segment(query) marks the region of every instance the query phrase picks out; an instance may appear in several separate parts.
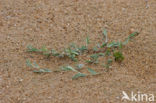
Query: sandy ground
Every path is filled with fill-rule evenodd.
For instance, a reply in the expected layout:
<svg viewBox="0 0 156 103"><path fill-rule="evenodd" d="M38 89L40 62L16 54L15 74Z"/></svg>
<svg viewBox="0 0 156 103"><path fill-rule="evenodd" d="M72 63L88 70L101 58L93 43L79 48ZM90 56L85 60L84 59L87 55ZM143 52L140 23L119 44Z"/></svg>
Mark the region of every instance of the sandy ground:
<svg viewBox="0 0 156 103"><path fill-rule="evenodd" d="M144 0L0 0L0 103L133 103L128 101L121 101L121 95L122 91L126 91L127 93L140 91L142 93L153 93L156 101L156 25L156 0L148 0L147 4ZM26 58L36 62L41 66L54 70L64 64L72 64L72 61L68 60L61 60L51 57L48 61L44 56L35 54L27 53L26 50L27 45L31 44L36 47L41 48L44 44L49 49L53 48L57 50L61 50L72 42L79 44L85 44L84 40L87 35L89 35L93 44L101 40L101 33L105 27L108 31L109 41L118 40L124 40L129 34L129 30L133 28L141 33L136 37L134 41L129 43L123 50L125 56L125 60L121 64L113 63L113 67L111 71L96 76L90 77L80 78L76 80L72 80L71 77L75 74L72 72L64 72L41 74L35 74L25 64ZM93 65L94 70L101 71L103 68Z"/></svg>

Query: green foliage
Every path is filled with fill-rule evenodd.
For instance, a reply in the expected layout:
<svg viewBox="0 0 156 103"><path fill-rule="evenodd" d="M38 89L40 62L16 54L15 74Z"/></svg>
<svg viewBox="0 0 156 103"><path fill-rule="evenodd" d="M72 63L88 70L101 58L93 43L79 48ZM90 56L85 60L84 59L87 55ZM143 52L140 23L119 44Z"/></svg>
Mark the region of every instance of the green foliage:
<svg viewBox="0 0 156 103"><path fill-rule="evenodd" d="M82 73L79 73L75 74L72 78L72 79L76 79L80 77L84 77L88 75Z"/></svg>
<svg viewBox="0 0 156 103"><path fill-rule="evenodd" d="M93 51L97 52L99 49L95 46L93 49Z"/></svg>
<svg viewBox="0 0 156 103"><path fill-rule="evenodd" d="M77 60L76 56L79 55L79 52L70 48L66 48L68 49L65 49L65 53L71 60L76 61L77 61Z"/></svg>
<svg viewBox="0 0 156 103"><path fill-rule="evenodd" d="M106 57L107 56L110 56L111 54L111 50L109 49L108 48L105 52Z"/></svg>
<svg viewBox="0 0 156 103"><path fill-rule="evenodd" d="M87 50L87 47L85 46L80 46L82 47L78 48L79 52L82 53Z"/></svg>
<svg viewBox="0 0 156 103"><path fill-rule="evenodd" d="M86 45L87 47L90 42L89 37L87 36L86 41Z"/></svg>
<svg viewBox="0 0 156 103"><path fill-rule="evenodd" d="M36 73L50 73L52 71L50 70L45 68L45 69L34 70L33 72Z"/></svg>
<svg viewBox="0 0 156 103"><path fill-rule="evenodd" d="M26 61L26 65L29 67L33 67L33 66L30 61L30 60L27 59Z"/></svg>
<svg viewBox="0 0 156 103"><path fill-rule="evenodd" d="M51 52L52 56L61 57L61 54L56 51L57 50L52 49Z"/></svg>
<svg viewBox="0 0 156 103"><path fill-rule="evenodd" d="M27 47L27 51L30 52L39 52L40 50L36 48L31 45L28 45Z"/></svg>
<svg viewBox="0 0 156 103"><path fill-rule="evenodd" d="M101 48L102 48L106 47L107 43L105 43L103 42L101 46Z"/></svg>
<svg viewBox="0 0 156 103"><path fill-rule="evenodd" d="M88 71L93 75L97 75L98 73L93 70L94 69L88 68Z"/></svg>
<svg viewBox="0 0 156 103"><path fill-rule="evenodd" d="M95 53L97 54L93 54L90 56L90 60L87 60L87 63L92 63L97 64L98 63L98 59L100 56L104 56L104 53Z"/></svg>
<svg viewBox="0 0 156 103"><path fill-rule="evenodd" d="M27 59L26 61L26 65L29 67L37 69L32 71L35 73L48 73L52 71L48 69L47 68L45 69L40 68L40 66L35 62L33 62L33 65L30 61L30 60Z"/></svg>
<svg viewBox="0 0 156 103"><path fill-rule="evenodd" d="M47 52L49 50L45 47L47 46L43 46L40 50L42 52Z"/></svg>
<svg viewBox="0 0 156 103"><path fill-rule="evenodd" d="M122 44L123 46L122 42L114 42L114 41L110 43L106 46L109 48L114 48L112 47L118 48L122 48Z"/></svg>
<svg viewBox="0 0 156 103"><path fill-rule="evenodd" d="M111 65L109 64L111 64L113 60L112 59L108 59L107 62L107 64Z"/></svg>
<svg viewBox="0 0 156 103"><path fill-rule="evenodd" d="M38 64L35 62L31 63L31 61L27 59L26 61L26 65L29 67L34 68L38 68L36 69L40 68Z"/></svg>
<svg viewBox="0 0 156 103"><path fill-rule="evenodd" d="M138 35L140 34L138 32L134 32L127 37L129 38L125 38L127 39L123 42L123 45L125 45L131 40Z"/></svg>
<svg viewBox="0 0 156 103"><path fill-rule="evenodd" d="M61 70L67 71L71 71L78 72L77 70L70 66L65 66L61 67Z"/></svg>
<svg viewBox="0 0 156 103"><path fill-rule="evenodd" d="M65 66L61 68L61 70L68 71L73 71L78 73L76 74L72 77L72 79L76 79L80 77L85 77L87 75L85 74L84 74L78 71L72 67L70 66ZM80 66L80 65L79 64L79 66ZM82 66L82 65L81 64L81 66Z"/></svg>
<svg viewBox="0 0 156 103"><path fill-rule="evenodd" d="M38 64L35 62L33 62L33 67L39 69L40 68Z"/></svg>
<svg viewBox="0 0 156 103"><path fill-rule="evenodd" d="M95 54L94 54L90 56L91 58L92 59L97 60L99 58L99 54L97 53Z"/></svg>
<svg viewBox="0 0 156 103"><path fill-rule="evenodd" d="M106 44L108 41L107 35L107 31L108 30L104 29L103 34L105 41Z"/></svg>
<svg viewBox="0 0 156 103"><path fill-rule="evenodd" d="M41 49L38 49L30 45L27 46L27 51L30 52L42 52L44 56L45 55L49 57L51 53L44 45Z"/></svg>
<svg viewBox="0 0 156 103"><path fill-rule="evenodd" d="M113 55L115 59L115 61L116 61L120 62L124 60L124 56L123 56L122 52L116 51L118 52L114 52Z"/></svg>
<svg viewBox="0 0 156 103"><path fill-rule="evenodd" d="M116 41L110 42L108 44L107 31L108 30L104 29L103 34L103 40L105 40L106 41L102 41L102 44L98 43L97 45L92 48L89 48L88 45L90 44L90 40L88 36L87 36L85 40L86 44L81 46L77 46L77 45L73 43L69 45L69 47L64 49L64 51L60 52L60 53L53 49L52 50L48 50L44 45L41 49L38 49L30 45L26 47L28 52L33 52L40 53L48 57L51 56L62 58L67 57L71 59L73 61L78 61L77 57L81 55L83 53L87 53L84 55L90 55L90 59L86 61L87 63L100 64L99 60L98 62L99 57L106 56L106 58L111 58L114 57L114 59L116 60L114 61L120 62L124 60L124 55L123 57L122 50L123 46L124 46L131 40L139 34L138 32L135 32L129 35L124 42L119 41L115 42ZM72 79L76 79L80 77L84 77L88 75L88 74L84 74L80 72L79 73L80 69L84 67L84 64L77 64L76 67L76 69L71 66L62 66L61 69L55 71L72 71L77 73L72 77ZM32 63L28 60L26 60L26 64L28 67L35 68L34 73L47 73L52 71L50 70L45 68L40 68L40 66L35 62ZM108 59L105 65L104 65L107 69L108 71L108 68L111 68L112 63L114 60L110 59ZM87 68L87 69L90 74L89 75L93 75L100 74L91 69L92 68Z"/></svg>

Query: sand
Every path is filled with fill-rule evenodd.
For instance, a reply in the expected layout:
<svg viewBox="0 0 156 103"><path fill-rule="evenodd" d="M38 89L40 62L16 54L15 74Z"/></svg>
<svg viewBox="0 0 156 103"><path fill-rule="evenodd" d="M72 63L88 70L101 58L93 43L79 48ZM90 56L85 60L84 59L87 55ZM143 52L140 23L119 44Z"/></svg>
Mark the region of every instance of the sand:
<svg viewBox="0 0 156 103"><path fill-rule="evenodd" d="M156 1L154 0L131 0L0 0L0 103L122 103L121 96L122 91L126 91L129 95L132 91L137 92L153 94L156 96L156 21ZM26 59L30 59L32 61L36 61L40 66L48 68L51 70L56 70L60 66L66 64L74 65L72 61L68 59L62 60L52 57L48 59L39 54L30 53L26 52L27 45L32 45L40 49L44 45L49 49L53 48L59 51L66 47L72 42L81 45L85 43L85 38L88 34L92 42L91 47L98 42L101 41L101 35L104 28L107 29L108 33L109 41L123 40L130 34L128 33L132 30L141 32L136 38L125 47L124 46L123 51L125 58L122 63L113 63L111 70L100 75L81 78L72 81L72 76L76 73L70 72L55 72L43 74L36 74L32 72L32 69L26 66ZM101 71L104 69L99 66L91 65L90 67L97 71ZM129 101L125 101L125 103L132 103ZM87 72L86 70L82 71L83 72Z"/></svg>

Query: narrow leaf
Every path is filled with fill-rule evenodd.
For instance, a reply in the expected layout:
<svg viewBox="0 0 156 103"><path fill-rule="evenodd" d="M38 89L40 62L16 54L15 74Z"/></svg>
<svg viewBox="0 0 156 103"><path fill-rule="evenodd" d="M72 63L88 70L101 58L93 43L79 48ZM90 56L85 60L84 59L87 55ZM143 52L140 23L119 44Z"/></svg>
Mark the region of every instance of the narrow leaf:
<svg viewBox="0 0 156 103"><path fill-rule="evenodd" d="M123 42L123 45L125 45L133 38L138 35L140 34L137 32L133 32L135 33L130 34L127 39Z"/></svg>
<svg viewBox="0 0 156 103"><path fill-rule="evenodd" d="M27 47L27 51L30 52L38 52L39 50L39 49L32 47L34 46L28 45Z"/></svg>
<svg viewBox="0 0 156 103"><path fill-rule="evenodd" d="M107 31L108 30L104 29L103 34L106 38L107 35Z"/></svg>
<svg viewBox="0 0 156 103"><path fill-rule="evenodd" d="M26 65L29 67L33 67L30 61L30 60L27 59L26 61Z"/></svg>
<svg viewBox="0 0 156 103"><path fill-rule="evenodd" d="M95 47L94 46L93 51L97 52L95 51L98 51L98 49L99 48Z"/></svg>
<svg viewBox="0 0 156 103"><path fill-rule="evenodd" d="M99 74L93 70L94 69L88 68L88 71L93 75Z"/></svg>
<svg viewBox="0 0 156 103"><path fill-rule="evenodd" d="M35 70L32 72L37 73L48 73L52 71L48 69L38 69L40 70Z"/></svg>
<svg viewBox="0 0 156 103"><path fill-rule="evenodd" d="M90 44L89 38L87 35L86 42L86 46L88 46L89 42Z"/></svg>
<svg viewBox="0 0 156 103"><path fill-rule="evenodd" d="M108 59L107 62L107 64L111 64L113 60L112 59Z"/></svg>
<svg viewBox="0 0 156 103"><path fill-rule="evenodd" d="M78 48L81 53L85 51L86 49L87 51L87 47L85 46L80 46L82 47Z"/></svg>
<svg viewBox="0 0 156 103"><path fill-rule="evenodd" d="M77 70L70 66L65 66L61 68L62 70L66 71L70 71L71 70L77 72L79 72Z"/></svg>
<svg viewBox="0 0 156 103"><path fill-rule="evenodd" d="M108 30L104 29L103 34L105 39L105 43L109 42L108 41L107 35L107 31Z"/></svg>
<svg viewBox="0 0 156 103"><path fill-rule="evenodd" d="M75 74L72 78L72 79L76 79L80 77L85 77L87 75L82 73L79 73Z"/></svg>

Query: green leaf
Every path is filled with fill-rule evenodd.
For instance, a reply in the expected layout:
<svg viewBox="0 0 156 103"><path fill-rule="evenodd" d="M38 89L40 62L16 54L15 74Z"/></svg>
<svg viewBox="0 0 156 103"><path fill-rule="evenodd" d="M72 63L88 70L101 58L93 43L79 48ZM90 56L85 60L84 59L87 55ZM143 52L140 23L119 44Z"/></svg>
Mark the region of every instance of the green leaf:
<svg viewBox="0 0 156 103"><path fill-rule="evenodd" d="M123 45L123 43L121 42L119 42L119 48L122 49Z"/></svg>
<svg viewBox="0 0 156 103"><path fill-rule="evenodd" d="M123 44L121 43L123 42L113 42L115 41L112 42L108 44L107 45L108 48L115 47L119 47L121 49Z"/></svg>
<svg viewBox="0 0 156 103"><path fill-rule="evenodd" d="M90 60L86 60L87 63L94 63L94 61Z"/></svg>
<svg viewBox="0 0 156 103"><path fill-rule="evenodd" d="M40 50L36 48L32 47L34 46L28 45L27 47L27 51L30 52L39 52Z"/></svg>
<svg viewBox="0 0 156 103"><path fill-rule="evenodd" d="M70 71L71 70L75 72L79 72L77 70L70 66L63 66L61 69L65 71Z"/></svg>
<svg viewBox="0 0 156 103"><path fill-rule="evenodd" d="M127 37L131 39L139 34L138 32L134 32Z"/></svg>
<svg viewBox="0 0 156 103"><path fill-rule="evenodd" d="M121 52L117 51L119 52L114 52L113 55L115 59L115 61L116 61L120 62L124 60L124 56L123 56L122 52Z"/></svg>
<svg viewBox="0 0 156 103"><path fill-rule="evenodd" d="M62 54L59 54L56 50L52 49L51 52L53 56L60 56Z"/></svg>
<svg viewBox="0 0 156 103"><path fill-rule="evenodd" d="M95 47L94 46L93 51L97 52L95 51L98 51L98 49L99 48Z"/></svg>
<svg viewBox="0 0 156 103"><path fill-rule="evenodd" d="M108 59L107 62L107 64L111 64L113 60L112 59Z"/></svg>
<svg viewBox="0 0 156 103"><path fill-rule="evenodd" d="M68 55L68 56L71 60L76 62L77 60L78 59L74 57L76 56L72 54L73 55Z"/></svg>
<svg viewBox="0 0 156 103"><path fill-rule="evenodd" d="M26 61L26 65L29 67L33 67L30 61L30 60L27 59Z"/></svg>
<svg viewBox="0 0 156 103"><path fill-rule="evenodd" d="M105 56L110 56L111 54L111 50L109 49L107 49L105 53L107 55Z"/></svg>
<svg viewBox="0 0 156 103"><path fill-rule="evenodd" d="M99 56L105 56L105 54L103 53L98 53Z"/></svg>
<svg viewBox="0 0 156 103"><path fill-rule="evenodd" d="M108 44L103 42L101 46L101 48L103 48Z"/></svg>
<svg viewBox="0 0 156 103"><path fill-rule="evenodd" d="M108 30L104 29L103 34L105 39L105 43L109 42L108 41L107 35L107 31Z"/></svg>
<svg viewBox="0 0 156 103"><path fill-rule="evenodd" d="M79 55L79 52L71 49L72 48L69 48L65 49L65 52L68 57L74 61L78 61L77 60L76 56Z"/></svg>
<svg viewBox="0 0 156 103"><path fill-rule="evenodd" d="M45 52L49 50L45 47L47 46L43 46L40 50L41 52Z"/></svg>
<svg viewBox="0 0 156 103"><path fill-rule="evenodd" d="M118 44L117 43L113 41L113 42L110 43L106 46L110 48L110 47L114 47Z"/></svg>
<svg viewBox="0 0 156 103"><path fill-rule="evenodd" d="M92 59L85 61L88 63L93 63L97 64L98 63L98 59L100 56L104 56L104 53L95 53L97 54L93 54L89 57Z"/></svg>
<svg viewBox="0 0 156 103"><path fill-rule="evenodd" d="M79 73L75 74L72 78L72 79L76 79L80 77L85 77L87 75L82 73Z"/></svg>
<svg viewBox="0 0 156 103"><path fill-rule="evenodd" d="M81 48L78 48L80 52L85 52L83 51L87 50L87 47L85 46L81 46Z"/></svg>
<svg viewBox="0 0 156 103"><path fill-rule="evenodd" d="M86 46L88 46L89 42L90 44L89 38L87 35L86 42Z"/></svg>
<svg viewBox="0 0 156 103"><path fill-rule="evenodd" d="M48 73L52 71L48 69L38 69L40 70L35 70L32 72L37 73Z"/></svg>
<svg viewBox="0 0 156 103"><path fill-rule="evenodd" d="M73 50L71 50L71 54L78 55L80 54L76 51L74 50Z"/></svg>
<svg viewBox="0 0 156 103"><path fill-rule="evenodd" d="M133 32L133 33L129 35L127 39L123 42L123 45L125 45L132 39L136 36L140 34L137 32Z"/></svg>
<svg viewBox="0 0 156 103"><path fill-rule="evenodd" d="M104 29L103 34L106 38L107 35L107 31L108 30Z"/></svg>
<svg viewBox="0 0 156 103"><path fill-rule="evenodd" d="M50 56L51 52L43 52L43 56L44 55L48 57Z"/></svg>
<svg viewBox="0 0 156 103"><path fill-rule="evenodd" d="M88 68L88 71L93 75L99 74L93 70L94 69Z"/></svg>
<svg viewBox="0 0 156 103"><path fill-rule="evenodd" d="M98 59L99 56L97 52L96 54L92 54L90 57L93 59Z"/></svg>

